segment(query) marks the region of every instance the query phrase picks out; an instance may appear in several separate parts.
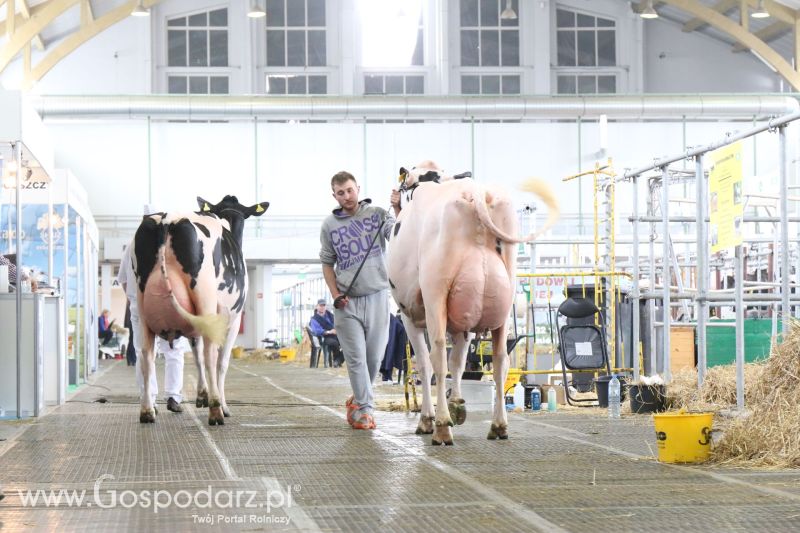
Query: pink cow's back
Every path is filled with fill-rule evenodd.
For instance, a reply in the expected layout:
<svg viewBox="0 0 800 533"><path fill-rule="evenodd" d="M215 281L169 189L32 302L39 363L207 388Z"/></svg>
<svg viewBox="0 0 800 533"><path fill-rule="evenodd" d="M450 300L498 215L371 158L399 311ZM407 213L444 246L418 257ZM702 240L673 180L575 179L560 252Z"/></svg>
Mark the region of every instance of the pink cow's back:
<svg viewBox="0 0 800 533"><path fill-rule="evenodd" d="M390 245L389 260L389 277L395 288L393 292L396 300L420 327L424 326L423 295L443 288L446 293L447 328L452 332L477 331L496 328L506 319L513 295L512 285L516 254L515 246L500 242L479 219L476 209L476 202L485 202L495 225L514 236L517 232L516 214L508 196L504 194L488 194L471 179L419 184L413 194L413 199L400 213Z"/></svg>

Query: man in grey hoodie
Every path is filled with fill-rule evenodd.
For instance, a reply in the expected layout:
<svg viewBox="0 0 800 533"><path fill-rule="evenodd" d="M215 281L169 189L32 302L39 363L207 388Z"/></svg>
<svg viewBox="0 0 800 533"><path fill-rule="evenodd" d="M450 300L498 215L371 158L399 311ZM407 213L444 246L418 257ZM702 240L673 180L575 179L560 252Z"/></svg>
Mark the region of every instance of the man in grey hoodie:
<svg viewBox="0 0 800 533"><path fill-rule="evenodd" d="M343 171L334 175L331 180L333 195L339 205L323 222L320 235L321 245L320 256L324 278L334 300L339 299L334 312L337 334L345 357L353 394L347 401L347 420L354 429L374 429L374 398L372 385L387 345L389 320L389 285L384 254L395 218L384 209L371 205L371 199L359 200L359 188L352 174ZM360 273L354 278L363 260L364 266Z"/></svg>

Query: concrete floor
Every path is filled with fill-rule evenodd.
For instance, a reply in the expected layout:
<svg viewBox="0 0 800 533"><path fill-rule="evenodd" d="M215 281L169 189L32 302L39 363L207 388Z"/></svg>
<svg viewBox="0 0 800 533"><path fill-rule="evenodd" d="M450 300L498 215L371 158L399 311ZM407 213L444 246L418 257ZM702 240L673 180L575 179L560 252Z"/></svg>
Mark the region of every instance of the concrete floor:
<svg viewBox="0 0 800 533"><path fill-rule="evenodd" d="M350 389L345 377L332 371L271 362L234 362L226 380L232 415L223 427L208 427L205 410L184 402L184 414L169 413L162 405L155 425L140 425L132 369L122 361L103 362L103 374L64 405L34 422L0 424L0 478L7 497L0 504L0 531L187 531L191 530L298 531L476 531L663 532L800 531L800 470L752 470L664 465L654 461L655 439L650 416L632 416L610 421L597 409L535 414L510 414L510 440L488 442L489 414L473 413L455 431L455 447L431 447L430 436L415 436L416 414L378 412L376 432L354 431L345 423L343 403ZM63 492L59 506L22 501L39 490ZM194 399L194 367L187 358L185 391ZM382 398L399 397L401 387L380 386ZM81 504L65 504L66 498L83 492Z"/></svg>

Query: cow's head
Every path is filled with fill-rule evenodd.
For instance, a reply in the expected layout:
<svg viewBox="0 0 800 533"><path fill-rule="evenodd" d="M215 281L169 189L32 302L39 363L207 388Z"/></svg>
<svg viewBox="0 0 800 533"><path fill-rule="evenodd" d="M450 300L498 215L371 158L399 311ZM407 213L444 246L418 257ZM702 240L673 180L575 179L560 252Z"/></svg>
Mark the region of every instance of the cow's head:
<svg viewBox="0 0 800 533"><path fill-rule="evenodd" d="M403 190L412 189L421 183L428 182L433 182L438 183L442 181L471 177L471 173L467 172L453 176L445 174L443 170L434 162L430 160L425 160L408 170L403 167L400 168L400 175L399 179Z"/></svg>
<svg viewBox="0 0 800 533"><path fill-rule="evenodd" d="M244 220L251 216L260 216L265 213L269 206L269 202L261 202L248 207L241 204L235 196L227 195L218 203L213 204L198 196L197 201L200 208L200 212L204 214L213 214L228 221L234 238L241 244L244 224Z"/></svg>

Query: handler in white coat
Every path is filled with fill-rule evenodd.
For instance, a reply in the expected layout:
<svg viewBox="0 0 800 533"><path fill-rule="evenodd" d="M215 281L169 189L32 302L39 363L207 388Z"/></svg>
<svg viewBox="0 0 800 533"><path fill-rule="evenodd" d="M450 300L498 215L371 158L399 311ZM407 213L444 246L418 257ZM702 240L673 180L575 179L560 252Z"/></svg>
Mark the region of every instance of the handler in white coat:
<svg viewBox="0 0 800 533"><path fill-rule="evenodd" d="M182 399L184 354L189 348L185 338L176 339L171 349L167 340L156 336L156 351L165 354L165 386L167 409L178 414L184 410L181 405ZM140 329L140 320L137 299L137 284L133 270L131 257L132 243L126 247L123 255L117 279L122 286L125 292L130 305L131 321L133 332L132 339L136 353L136 376L140 397L144 392L144 386L141 368L142 354L141 347L143 342ZM154 406L158 393L157 379L155 373L150 373L150 390ZM145 204L144 215L156 212Z"/></svg>

